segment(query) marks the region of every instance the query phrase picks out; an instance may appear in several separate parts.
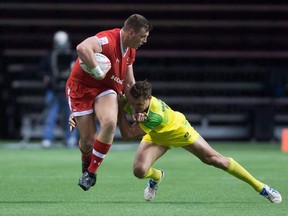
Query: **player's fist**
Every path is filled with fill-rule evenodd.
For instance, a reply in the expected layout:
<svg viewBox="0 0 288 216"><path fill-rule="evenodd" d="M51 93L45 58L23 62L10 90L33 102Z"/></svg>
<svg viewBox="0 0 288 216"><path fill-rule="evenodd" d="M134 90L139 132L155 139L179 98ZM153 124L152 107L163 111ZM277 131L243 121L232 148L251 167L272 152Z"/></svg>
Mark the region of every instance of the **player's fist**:
<svg viewBox="0 0 288 216"><path fill-rule="evenodd" d="M145 113L134 113L132 117L134 121L139 122L143 122L147 120L147 114Z"/></svg>

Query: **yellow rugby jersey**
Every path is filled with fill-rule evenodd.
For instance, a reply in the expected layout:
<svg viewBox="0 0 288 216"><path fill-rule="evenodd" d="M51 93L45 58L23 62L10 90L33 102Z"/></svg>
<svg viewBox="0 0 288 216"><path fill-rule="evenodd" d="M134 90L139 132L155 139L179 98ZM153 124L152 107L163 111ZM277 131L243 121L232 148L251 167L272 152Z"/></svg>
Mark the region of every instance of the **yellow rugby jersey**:
<svg viewBox="0 0 288 216"><path fill-rule="evenodd" d="M183 146L191 144L195 142L199 135L191 126L184 115L181 113L173 110L165 103L159 99L152 97L151 99L149 108L147 114L147 119L143 122L138 123L142 130L148 133L143 137L143 141L150 142L161 145L168 146L175 146L173 147ZM131 110L127 113L131 114Z"/></svg>

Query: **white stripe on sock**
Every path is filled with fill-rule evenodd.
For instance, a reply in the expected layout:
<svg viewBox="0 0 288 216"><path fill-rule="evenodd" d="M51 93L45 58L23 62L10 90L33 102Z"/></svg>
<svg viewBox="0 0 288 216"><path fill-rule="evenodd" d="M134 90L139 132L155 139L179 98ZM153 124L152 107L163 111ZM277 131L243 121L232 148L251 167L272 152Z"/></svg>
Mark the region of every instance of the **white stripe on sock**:
<svg viewBox="0 0 288 216"><path fill-rule="evenodd" d="M93 154L98 157L104 159L106 155L107 154L103 154L93 149Z"/></svg>

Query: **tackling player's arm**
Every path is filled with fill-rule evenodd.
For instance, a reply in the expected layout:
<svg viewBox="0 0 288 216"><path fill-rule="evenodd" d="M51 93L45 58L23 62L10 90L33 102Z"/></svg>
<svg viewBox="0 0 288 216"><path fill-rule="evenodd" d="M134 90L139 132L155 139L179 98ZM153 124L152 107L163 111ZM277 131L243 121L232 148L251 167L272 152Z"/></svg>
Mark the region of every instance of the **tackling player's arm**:
<svg viewBox="0 0 288 216"><path fill-rule="evenodd" d="M126 98L128 99L130 96L130 91L131 87L135 84L135 79L133 70L133 66L132 65L128 66L128 67L126 71L126 78L124 82L123 92L124 92ZM134 116L133 114L133 120L137 121L137 120Z"/></svg>
<svg viewBox="0 0 288 216"><path fill-rule="evenodd" d="M122 95L118 95L119 106L118 119L118 124L122 137L123 140L132 140L145 135L147 133L143 131L137 122L133 122L132 124L128 121L127 116L124 110L124 100Z"/></svg>

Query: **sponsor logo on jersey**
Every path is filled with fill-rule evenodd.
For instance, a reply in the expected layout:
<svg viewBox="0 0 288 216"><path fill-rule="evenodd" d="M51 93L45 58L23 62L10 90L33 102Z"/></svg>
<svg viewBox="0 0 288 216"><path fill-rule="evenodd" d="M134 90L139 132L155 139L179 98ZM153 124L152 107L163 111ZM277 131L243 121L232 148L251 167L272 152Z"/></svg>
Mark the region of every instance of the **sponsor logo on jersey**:
<svg viewBox="0 0 288 216"><path fill-rule="evenodd" d="M112 80L116 82L117 82L117 83L122 85L124 80L122 80L114 75L111 76L111 80Z"/></svg>
<svg viewBox="0 0 288 216"><path fill-rule="evenodd" d="M99 41L101 45L104 45L109 43L108 38L107 37L106 37L99 38Z"/></svg>
<svg viewBox="0 0 288 216"><path fill-rule="evenodd" d="M188 133L190 132L186 132L184 136L184 137L187 141L191 136L192 135Z"/></svg>

